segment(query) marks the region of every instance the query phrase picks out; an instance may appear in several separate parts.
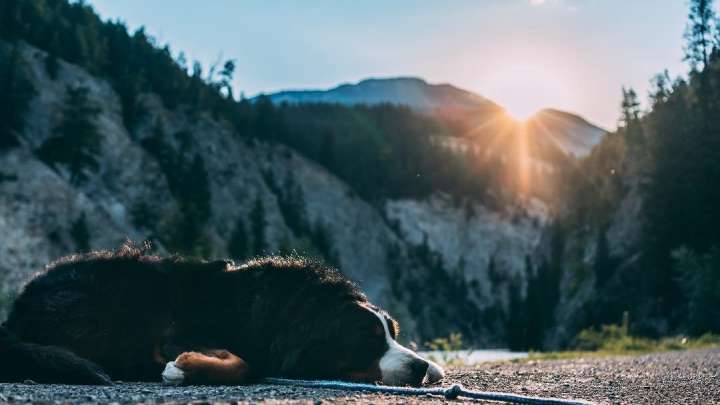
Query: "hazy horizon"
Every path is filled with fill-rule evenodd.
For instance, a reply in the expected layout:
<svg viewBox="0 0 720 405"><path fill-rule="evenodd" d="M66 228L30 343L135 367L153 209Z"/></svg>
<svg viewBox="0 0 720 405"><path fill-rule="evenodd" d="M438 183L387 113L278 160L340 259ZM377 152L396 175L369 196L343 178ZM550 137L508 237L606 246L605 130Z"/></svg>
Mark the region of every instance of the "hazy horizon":
<svg viewBox="0 0 720 405"><path fill-rule="evenodd" d="M92 0L92 4L103 18L122 19L132 31L142 26L162 44L169 44L174 55L183 50L188 60L199 60L205 68L219 59L235 59L238 65L235 83L236 92L247 96L284 90L325 89L370 78L410 76L423 78L430 83L449 83L488 98L522 116L541 108L555 108L579 114L596 124L612 130L616 125L622 86L632 86L645 99L651 77L667 68L673 76L687 73L682 61L682 40L688 8L684 0L638 1L628 4L619 0L510 0L458 1L451 7L439 2L415 3L403 0L386 5L376 1L348 4L323 1L302 4L284 1L270 4L258 1L238 3L224 0L200 7L185 0L156 2Z"/></svg>

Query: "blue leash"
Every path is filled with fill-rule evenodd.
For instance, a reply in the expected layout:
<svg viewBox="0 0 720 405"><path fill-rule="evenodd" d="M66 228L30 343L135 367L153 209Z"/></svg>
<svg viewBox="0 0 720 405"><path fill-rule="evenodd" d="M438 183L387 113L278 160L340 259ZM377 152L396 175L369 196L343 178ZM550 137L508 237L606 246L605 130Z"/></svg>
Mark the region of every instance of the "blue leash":
<svg viewBox="0 0 720 405"><path fill-rule="evenodd" d="M321 380L298 380L279 378L263 378L262 382L275 385L295 386L307 388L330 389L400 395L415 396L436 395L451 400L461 397L466 398L482 400L500 401L509 403L537 405L593 405L588 401L527 396L505 393L468 390L459 384L454 384L447 388L421 388L390 386L383 386L368 384Z"/></svg>

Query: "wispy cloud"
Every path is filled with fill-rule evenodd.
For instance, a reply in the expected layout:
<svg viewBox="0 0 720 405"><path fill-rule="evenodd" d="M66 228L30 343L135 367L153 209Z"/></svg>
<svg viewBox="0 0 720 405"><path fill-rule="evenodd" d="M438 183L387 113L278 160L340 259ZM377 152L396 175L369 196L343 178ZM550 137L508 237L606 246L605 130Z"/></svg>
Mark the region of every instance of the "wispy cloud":
<svg viewBox="0 0 720 405"><path fill-rule="evenodd" d="M571 12L575 12L579 11L579 7L577 5L575 1L565 0L525 0L528 4L534 7L547 6L563 6L566 10Z"/></svg>

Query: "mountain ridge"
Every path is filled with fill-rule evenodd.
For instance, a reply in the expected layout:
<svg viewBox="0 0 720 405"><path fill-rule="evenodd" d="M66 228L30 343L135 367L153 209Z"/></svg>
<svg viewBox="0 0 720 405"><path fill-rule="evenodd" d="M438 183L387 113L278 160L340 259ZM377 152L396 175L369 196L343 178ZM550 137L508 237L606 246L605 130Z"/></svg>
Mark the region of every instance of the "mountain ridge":
<svg viewBox="0 0 720 405"><path fill-rule="evenodd" d="M422 110L447 107L483 108L502 108L490 100L477 94L448 83L431 84L419 77L409 76L398 76L394 77L372 77L361 80L355 83L342 83L329 89L292 89L266 94L274 103L288 102L292 103L313 102L334 102L347 105L387 103L405 105Z"/></svg>
<svg viewBox="0 0 720 405"><path fill-rule="evenodd" d="M393 104L406 106L419 111L437 116L443 119L449 117L459 117L480 126L497 121L500 116L501 121L510 119L504 107L483 96L448 83L429 83L424 78L409 76L373 77L361 80L355 83L344 83L329 89L302 89L286 90L259 96L254 98L267 97L275 104L331 103L350 106L361 105ZM592 148L599 143L607 131L575 113L554 108L543 108L524 122L528 124L550 129L542 131L549 134L553 143L565 153L574 157L583 157L589 154Z"/></svg>

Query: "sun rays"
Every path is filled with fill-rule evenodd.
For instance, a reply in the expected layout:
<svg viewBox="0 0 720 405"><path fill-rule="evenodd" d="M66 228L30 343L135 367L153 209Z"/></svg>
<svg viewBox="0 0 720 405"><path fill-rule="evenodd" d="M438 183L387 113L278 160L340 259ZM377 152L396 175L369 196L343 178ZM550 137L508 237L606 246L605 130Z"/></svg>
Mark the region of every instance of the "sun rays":
<svg viewBox="0 0 720 405"><path fill-rule="evenodd" d="M506 109L473 126L463 134L463 138L475 144L474 149L480 152L480 157L490 161L496 166L501 174L503 189L513 194L521 201L525 201L534 195L544 192L544 188L552 181L545 177L552 176L552 170L541 154L548 144L553 142L551 130L544 123L541 116L535 113L523 119L517 118Z"/></svg>

